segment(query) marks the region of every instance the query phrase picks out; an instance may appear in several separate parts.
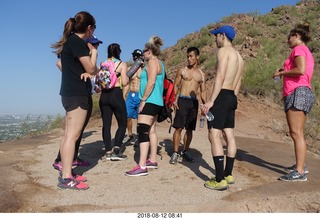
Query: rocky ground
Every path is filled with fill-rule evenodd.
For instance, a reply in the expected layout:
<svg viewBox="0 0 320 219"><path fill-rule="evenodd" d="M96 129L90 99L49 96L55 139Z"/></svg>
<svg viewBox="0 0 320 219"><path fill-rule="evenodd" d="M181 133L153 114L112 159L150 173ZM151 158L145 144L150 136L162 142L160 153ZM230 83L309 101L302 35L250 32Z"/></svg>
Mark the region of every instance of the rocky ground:
<svg viewBox="0 0 320 219"><path fill-rule="evenodd" d="M58 130L42 136L18 140L0 144L0 168L2 179L0 183L0 212L5 213L59 212L132 213L142 212L209 213L244 213L291 212L295 213L320 211L320 186L319 157L311 152L307 154L307 165L309 173L307 182L281 182L276 179L286 173L282 168L293 164L295 160L292 143L286 132L285 116L280 107L269 102L240 97L235 131L238 148L233 175L236 179L236 183L229 186L228 190L220 192L210 190L204 187L204 182L213 176L214 168L209 145L206 128L197 128L191 146L196 163L189 163L182 161L175 165L168 164L173 148L171 139L173 132L168 133L169 124L164 122L158 125L159 145L158 170L149 170L149 175L140 177L128 177L124 175L125 171L133 168L138 160L139 150L131 145L126 146L125 154L129 156L127 160L118 162L101 160L104 150L101 138L101 120L92 120L85 132L79 156L92 164L88 167L76 167L75 171L88 177L89 190L83 191L57 190L57 183L58 172L52 168L52 164L57 152L61 138L62 130ZM113 134L115 130L116 123L114 123Z"/></svg>

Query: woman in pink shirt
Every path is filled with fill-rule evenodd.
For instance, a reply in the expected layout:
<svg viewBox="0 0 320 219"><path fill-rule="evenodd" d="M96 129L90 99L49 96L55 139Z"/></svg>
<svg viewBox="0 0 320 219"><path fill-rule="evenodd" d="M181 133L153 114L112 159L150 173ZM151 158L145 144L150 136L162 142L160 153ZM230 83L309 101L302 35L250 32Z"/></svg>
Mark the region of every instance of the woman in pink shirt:
<svg viewBox="0 0 320 219"><path fill-rule="evenodd" d="M306 142L304 136L304 125L306 120L306 116L311 110L315 98L311 88L311 81L314 68L314 60L310 51L306 45L310 40L309 24L300 24L290 31L288 38L288 44L292 51L288 59L284 63L284 68L278 70L274 73L273 77L279 76L283 78L283 88L284 106L287 122L289 127L290 135L294 142L294 148L296 160L295 164L284 169L290 172L289 173L279 178L279 180L286 181L307 181L307 175L308 171L305 165L305 163L307 148Z"/></svg>

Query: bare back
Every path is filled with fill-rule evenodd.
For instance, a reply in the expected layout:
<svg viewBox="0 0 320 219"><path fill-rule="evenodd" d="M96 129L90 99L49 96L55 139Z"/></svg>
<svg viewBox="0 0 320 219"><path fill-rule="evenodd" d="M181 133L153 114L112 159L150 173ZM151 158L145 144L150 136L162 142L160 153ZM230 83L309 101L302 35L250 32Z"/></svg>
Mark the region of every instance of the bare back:
<svg viewBox="0 0 320 219"><path fill-rule="evenodd" d="M225 72L225 76L224 81L221 89L234 90L238 92L236 89L241 81L243 70L244 63L243 59L237 51L232 47L227 46L219 49L220 50L218 56L218 62L222 62L223 63L218 63L218 71Z"/></svg>

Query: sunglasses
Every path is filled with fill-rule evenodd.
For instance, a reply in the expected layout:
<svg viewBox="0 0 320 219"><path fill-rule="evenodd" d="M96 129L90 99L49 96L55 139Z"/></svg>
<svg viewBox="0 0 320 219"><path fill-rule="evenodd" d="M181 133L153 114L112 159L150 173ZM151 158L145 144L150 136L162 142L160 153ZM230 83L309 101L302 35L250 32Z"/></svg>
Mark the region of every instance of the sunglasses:
<svg viewBox="0 0 320 219"><path fill-rule="evenodd" d="M144 53L148 51L150 49L144 49L143 52Z"/></svg>

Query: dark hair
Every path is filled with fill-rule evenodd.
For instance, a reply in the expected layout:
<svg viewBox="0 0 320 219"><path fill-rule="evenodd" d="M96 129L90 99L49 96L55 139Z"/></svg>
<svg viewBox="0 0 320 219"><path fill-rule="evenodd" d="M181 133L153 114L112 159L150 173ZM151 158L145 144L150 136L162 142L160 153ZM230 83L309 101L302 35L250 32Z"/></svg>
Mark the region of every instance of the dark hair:
<svg viewBox="0 0 320 219"><path fill-rule="evenodd" d="M193 51L194 51L197 56L201 53L200 52L198 48L196 47L189 47L187 50L187 54Z"/></svg>
<svg viewBox="0 0 320 219"><path fill-rule="evenodd" d="M109 45L108 48L108 58L112 58L113 57L120 60L120 54L121 52L120 45L116 43L113 43Z"/></svg>
<svg viewBox="0 0 320 219"><path fill-rule="evenodd" d="M301 40L305 43L309 42L311 39L310 35L309 24L307 23L303 23L305 24L300 24L296 25L296 27L290 31L290 35L293 35L297 33L298 34L301 36Z"/></svg>
<svg viewBox="0 0 320 219"><path fill-rule="evenodd" d="M153 36L148 40L150 41L146 43L145 46L146 49L150 49L151 50L153 55L158 56L160 55L161 51L160 47L163 45L163 42L161 38L157 36Z"/></svg>
<svg viewBox="0 0 320 219"><path fill-rule="evenodd" d="M91 25L95 27L96 22L94 17L89 13L85 11L82 11L77 13L74 17L75 18L69 18L66 22L64 26L64 30L61 39L57 42L51 45L51 48L56 49L54 52L56 55L60 55L62 51L64 43L66 42L71 33L85 33L87 29L88 26Z"/></svg>

